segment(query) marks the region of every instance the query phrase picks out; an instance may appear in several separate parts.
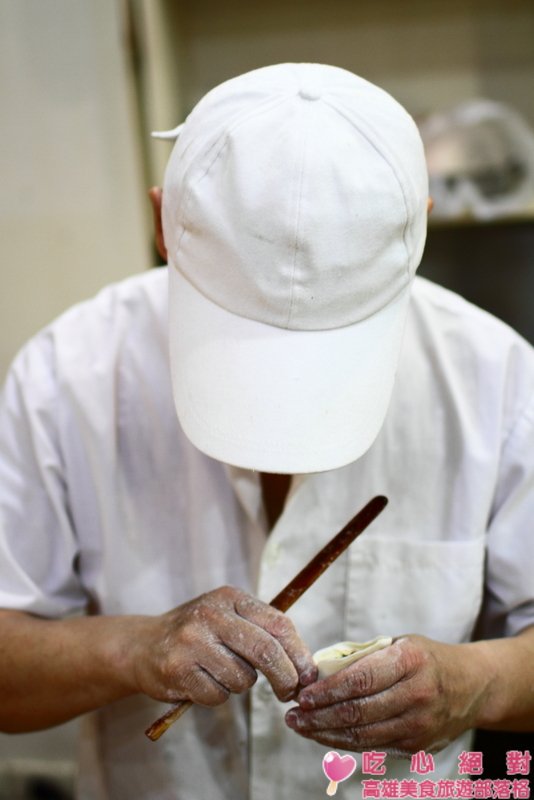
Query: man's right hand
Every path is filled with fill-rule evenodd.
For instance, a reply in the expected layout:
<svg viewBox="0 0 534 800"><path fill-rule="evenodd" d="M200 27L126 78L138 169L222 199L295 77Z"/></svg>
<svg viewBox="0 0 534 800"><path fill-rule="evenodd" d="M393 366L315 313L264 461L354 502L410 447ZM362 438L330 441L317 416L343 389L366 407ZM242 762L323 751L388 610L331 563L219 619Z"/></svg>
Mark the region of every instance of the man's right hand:
<svg viewBox="0 0 534 800"><path fill-rule="evenodd" d="M302 642L289 618L280 612L237 589L224 587L203 595L161 616L138 615L74 617L61 620L51 620L14 610L0 610L0 639L2 646L0 665L0 732L26 732L52 726L117 700L140 692L167 703L187 698L198 704L212 706L224 702L230 693L245 691L255 682L258 670L266 675L279 699L290 700L303 687L315 680L316 670L308 649Z"/></svg>
<svg viewBox="0 0 534 800"><path fill-rule="evenodd" d="M256 682L258 670L267 677L277 697L282 701L291 700L300 689L316 680L316 669L309 650L299 637L290 619L270 606L235 588L222 587L201 596L159 617L146 618L128 658L136 690L159 700L172 703L187 699L204 706L215 706L225 701L231 693L240 693L250 688Z"/></svg>

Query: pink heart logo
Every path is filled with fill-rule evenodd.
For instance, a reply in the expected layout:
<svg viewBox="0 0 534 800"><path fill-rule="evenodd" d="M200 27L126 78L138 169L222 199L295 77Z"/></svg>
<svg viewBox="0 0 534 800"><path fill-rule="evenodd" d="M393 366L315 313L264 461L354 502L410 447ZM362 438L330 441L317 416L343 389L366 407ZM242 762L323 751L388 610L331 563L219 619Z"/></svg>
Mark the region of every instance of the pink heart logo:
<svg viewBox="0 0 534 800"><path fill-rule="evenodd" d="M351 776L355 770L357 765L356 759L350 755L340 756L336 751L330 751L324 756L322 764L325 775L331 782L338 783L345 780Z"/></svg>

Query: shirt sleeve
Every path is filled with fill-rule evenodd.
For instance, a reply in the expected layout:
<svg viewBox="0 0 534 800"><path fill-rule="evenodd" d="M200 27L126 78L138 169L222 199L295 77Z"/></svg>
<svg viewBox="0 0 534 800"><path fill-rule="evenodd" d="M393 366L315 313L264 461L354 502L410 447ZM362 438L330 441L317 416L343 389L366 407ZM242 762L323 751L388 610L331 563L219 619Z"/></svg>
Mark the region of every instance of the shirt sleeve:
<svg viewBox="0 0 534 800"><path fill-rule="evenodd" d="M480 622L480 632L485 638L515 635L525 628L534 624L534 391L534 381L529 400L514 424L504 443L501 456L498 481L488 533L486 588L485 602Z"/></svg>
<svg viewBox="0 0 534 800"><path fill-rule="evenodd" d="M40 334L21 351L9 372L0 401L0 607L18 610L53 618L84 609L88 600L76 572L78 546L69 513L66 485L58 434L58 419L60 415L60 400L56 376L53 337L49 329Z"/></svg>

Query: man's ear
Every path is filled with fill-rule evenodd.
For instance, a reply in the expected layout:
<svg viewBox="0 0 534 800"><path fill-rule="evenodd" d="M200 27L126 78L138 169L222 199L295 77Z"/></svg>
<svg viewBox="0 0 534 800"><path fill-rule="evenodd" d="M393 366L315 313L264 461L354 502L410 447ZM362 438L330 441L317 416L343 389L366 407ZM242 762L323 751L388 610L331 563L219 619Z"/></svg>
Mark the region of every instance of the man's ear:
<svg viewBox="0 0 534 800"><path fill-rule="evenodd" d="M429 216L434 206L434 202L431 196L428 197L427 206L427 212Z"/></svg>
<svg viewBox="0 0 534 800"><path fill-rule="evenodd" d="M152 187L148 193L152 205L155 239L156 246L159 254L166 264L167 261L167 251L164 240L162 224L162 199L163 193L161 187Z"/></svg>

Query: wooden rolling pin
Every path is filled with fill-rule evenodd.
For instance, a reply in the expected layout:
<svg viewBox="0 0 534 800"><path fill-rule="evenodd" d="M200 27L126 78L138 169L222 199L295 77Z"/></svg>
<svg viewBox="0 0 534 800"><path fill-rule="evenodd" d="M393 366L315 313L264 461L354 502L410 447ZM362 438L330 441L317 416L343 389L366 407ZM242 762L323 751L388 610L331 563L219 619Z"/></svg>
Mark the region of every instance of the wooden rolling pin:
<svg viewBox="0 0 534 800"><path fill-rule="evenodd" d="M281 612L287 611L302 595L370 524L381 512L387 504L388 500L383 496L376 496L353 517L342 530L333 537L269 604ZM172 724L177 720L193 705L192 701L184 700L174 705L145 731L146 736L153 741L159 739Z"/></svg>

